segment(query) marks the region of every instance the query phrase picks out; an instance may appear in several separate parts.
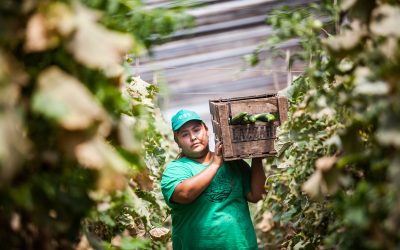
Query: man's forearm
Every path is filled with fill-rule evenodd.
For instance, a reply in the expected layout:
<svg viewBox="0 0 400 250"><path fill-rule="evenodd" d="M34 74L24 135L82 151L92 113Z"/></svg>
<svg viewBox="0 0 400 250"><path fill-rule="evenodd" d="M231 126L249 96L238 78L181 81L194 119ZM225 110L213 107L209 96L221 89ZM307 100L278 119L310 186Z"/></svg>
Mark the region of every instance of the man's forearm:
<svg viewBox="0 0 400 250"><path fill-rule="evenodd" d="M172 198L174 202L185 204L189 203L195 200L209 185L216 174L220 166L213 162L211 164L198 174L181 182L175 189Z"/></svg>
<svg viewBox="0 0 400 250"><path fill-rule="evenodd" d="M250 195L247 197L249 201L254 202L256 202L262 199L262 195L265 194L265 184L266 178L263 167L262 162L262 158L253 158L252 161L251 174L250 172L251 180L251 188Z"/></svg>

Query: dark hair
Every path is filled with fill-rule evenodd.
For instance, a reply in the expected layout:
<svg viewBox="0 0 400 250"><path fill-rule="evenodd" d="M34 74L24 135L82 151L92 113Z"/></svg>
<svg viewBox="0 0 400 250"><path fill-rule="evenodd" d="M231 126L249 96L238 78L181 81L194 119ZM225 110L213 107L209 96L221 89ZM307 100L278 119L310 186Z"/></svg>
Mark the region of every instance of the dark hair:
<svg viewBox="0 0 400 250"><path fill-rule="evenodd" d="M179 152L175 159L177 160L182 158L186 156L184 154L181 150L181 152ZM179 146L178 141L177 136L176 136L179 131L179 128L178 130L174 132L174 140ZM206 129L207 131L208 129L208 128L206 124L203 121L199 121L199 123L203 125Z"/></svg>
<svg viewBox="0 0 400 250"><path fill-rule="evenodd" d="M179 152L175 159L177 160L182 158L185 157L185 156L182 151L180 152Z"/></svg>

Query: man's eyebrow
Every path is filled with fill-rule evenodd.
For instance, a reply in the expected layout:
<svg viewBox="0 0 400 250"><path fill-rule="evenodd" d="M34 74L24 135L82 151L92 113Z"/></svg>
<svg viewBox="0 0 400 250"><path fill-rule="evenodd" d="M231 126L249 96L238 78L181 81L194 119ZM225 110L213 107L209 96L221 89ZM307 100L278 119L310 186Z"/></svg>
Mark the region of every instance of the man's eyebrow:
<svg viewBox="0 0 400 250"><path fill-rule="evenodd" d="M179 134L184 132L188 132L189 130L194 128L201 127L201 123L197 123L199 124L194 124L194 125L188 128L181 130L178 131Z"/></svg>
<svg viewBox="0 0 400 250"><path fill-rule="evenodd" d="M179 134L186 132L188 132L188 129L182 129L184 130L179 130L178 133Z"/></svg>

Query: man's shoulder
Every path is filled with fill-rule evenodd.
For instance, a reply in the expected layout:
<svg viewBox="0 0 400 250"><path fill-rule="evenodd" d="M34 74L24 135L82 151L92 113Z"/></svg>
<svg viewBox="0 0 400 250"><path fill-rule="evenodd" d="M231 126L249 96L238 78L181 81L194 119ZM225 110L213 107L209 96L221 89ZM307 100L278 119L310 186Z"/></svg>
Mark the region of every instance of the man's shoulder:
<svg viewBox="0 0 400 250"><path fill-rule="evenodd" d="M173 160L168 163L167 164L165 169L162 175L164 180L165 179L171 178L173 179L180 176L187 176L192 175L192 172L190 167L183 159L183 161L180 159L175 159L177 160Z"/></svg>
<svg viewBox="0 0 400 250"><path fill-rule="evenodd" d="M170 166L181 165L185 165L187 163L187 159L184 157L181 158L172 160L167 163L167 167Z"/></svg>
<svg viewBox="0 0 400 250"><path fill-rule="evenodd" d="M172 169L177 169L175 168L184 169L188 166L186 165L188 165L186 160L183 158L179 158L181 159L177 159L169 161L166 166L165 171Z"/></svg>

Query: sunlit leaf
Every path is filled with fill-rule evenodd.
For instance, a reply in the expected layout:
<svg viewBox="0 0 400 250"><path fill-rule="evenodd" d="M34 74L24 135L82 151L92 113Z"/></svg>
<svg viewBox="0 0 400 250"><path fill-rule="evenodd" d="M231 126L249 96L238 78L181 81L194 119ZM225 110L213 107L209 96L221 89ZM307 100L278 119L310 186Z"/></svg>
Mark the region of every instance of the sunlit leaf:
<svg viewBox="0 0 400 250"><path fill-rule="evenodd" d="M86 236L86 235L83 234L80 238L79 241L76 246L75 250L94 250L90 244Z"/></svg>
<svg viewBox="0 0 400 250"><path fill-rule="evenodd" d="M25 135L23 127L21 118L16 115L15 111L11 110L0 112L0 180L0 186L10 182L14 176L20 169L22 162L27 159L29 152L31 148L31 143Z"/></svg>
<svg viewBox="0 0 400 250"><path fill-rule="evenodd" d="M316 168L317 169L323 171L321 172L325 172L329 171L336 162L337 160L335 156L329 157L330 156L325 156L318 159L315 164Z"/></svg>
<svg viewBox="0 0 400 250"><path fill-rule="evenodd" d="M149 171L146 169L144 169L138 172L134 172L133 176L132 176L131 180L133 183L133 185L137 186L144 190L148 191L153 189L153 181L149 175Z"/></svg>
<svg viewBox="0 0 400 250"><path fill-rule="evenodd" d="M316 198L320 197L322 193L321 188L322 183L323 179L322 173L319 171L315 171L312 175L302 186L302 190L307 193L310 197L315 198Z"/></svg>
<svg viewBox="0 0 400 250"><path fill-rule="evenodd" d="M358 0L344 0L340 2L342 3L341 4L340 6L341 10L345 11L352 7Z"/></svg>
<svg viewBox="0 0 400 250"><path fill-rule="evenodd" d="M51 28L55 32L60 35L64 37L68 37L75 29L77 25L77 19L75 19L75 14L69 5L65 3L61 2L54 2L49 5L46 9L45 14L47 26Z"/></svg>
<svg viewBox="0 0 400 250"><path fill-rule="evenodd" d="M277 127L277 132L279 139L274 141L274 147L277 153L277 157L279 157L283 154L285 150L293 144L292 140L290 140L288 132L282 131L278 128Z"/></svg>
<svg viewBox="0 0 400 250"><path fill-rule="evenodd" d="M162 227L160 228L154 228L149 231L150 235L151 235L152 239L157 240L164 240L168 237L169 237L170 230L166 228Z"/></svg>
<svg viewBox="0 0 400 250"><path fill-rule="evenodd" d="M13 231L18 232L21 228L21 215L17 213L13 213L13 216L12 214L10 225Z"/></svg>
<svg viewBox="0 0 400 250"><path fill-rule="evenodd" d="M107 143L101 137L96 137L91 140L78 145L75 150L76 156L79 162L84 166L100 170L104 168L110 168L120 173L127 173L129 168L128 169L128 164L116 151L112 146Z"/></svg>
<svg viewBox="0 0 400 250"><path fill-rule="evenodd" d="M271 212L269 211L265 211L262 216L262 220L259 223L255 225L255 228L265 233L269 231L274 227L273 216Z"/></svg>
<svg viewBox="0 0 400 250"><path fill-rule="evenodd" d="M399 47L398 40L396 37L387 37L385 41L381 44L379 48L382 53L389 59L394 60L396 60L396 53L392 53L395 51L399 51Z"/></svg>
<svg viewBox="0 0 400 250"><path fill-rule="evenodd" d="M346 59L342 59L339 64L338 67L339 70L344 73L349 72L352 68L353 70L354 64L354 63L349 60L345 58Z"/></svg>
<svg viewBox="0 0 400 250"><path fill-rule="evenodd" d="M75 2L74 6L74 10L76 14L76 30L71 40L67 46L68 50L72 53L75 59L91 68L97 68L105 70L110 67L114 68L121 63L125 54L131 49L133 42L130 35L109 30L96 22L100 16L99 12L96 12L85 7L81 4Z"/></svg>
<svg viewBox="0 0 400 250"><path fill-rule="evenodd" d="M396 181L400 179L400 156L398 155L396 155L392 161L389 166L389 170L388 173L389 177L392 181L392 183L398 187L396 188L400 188L400 182Z"/></svg>
<svg viewBox="0 0 400 250"><path fill-rule="evenodd" d="M24 71L22 64L16 60L16 58L9 53L0 48L0 84L1 88L0 103L4 104L8 102L7 106L8 105L16 102L16 99L19 95L19 87L26 85L29 78L28 74ZM7 91L9 93L3 93Z"/></svg>
<svg viewBox="0 0 400 250"><path fill-rule="evenodd" d="M0 48L0 139L0 186L9 182L20 169L22 162L27 159L27 157L32 145L30 141L26 136L26 132L23 123L22 115L19 109L20 93L20 88L28 81L28 76L16 59Z"/></svg>
<svg viewBox="0 0 400 250"><path fill-rule="evenodd" d="M387 5L383 5L373 10L373 19L370 25L371 31L377 35L386 36L391 36L400 37L400 31L399 27L400 19L400 7L396 6Z"/></svg>
<svg viewBox="0 0 400 250"><path fill-rule="evenodd" d="M389 85L382 81L373 81L369 78L371 78L371 73L372 73L368 68L364 67L360 67L356 69L354 82L355 86L354 92L358 94L373 95L384 95L388 93L389 91Z"/></svg>
<svg viewBox="0 0 400 250"><path fill-rule="evenodd" d="M131 116L123 115L122 114L121 119L121 120L118 127L119 134L118 135L121 142L122 147L127 150L131 152L141 152L143 149L143 145L137 139L134 134L134 130L135 118Z"/></svg>
<svg viewBox="0 0 400 250"><path fill-rule="evenodd" d="M150 84L144 81L139 77L131 77L127 83L127 85L126 89L127 93L134 101L138 101L142 104L151 107L155 106L154 105L152 98L149 97L150 94L149 91Z"/></svg>
<svg viewBox="0 0 400 250"><path fill-rule="evenodd" d="M96 137L91 140L84 143L78 145L75 150L76 157L81 164L86 167L96 169L99 171L99 176L97 184L100 192L106 192L123 189L127 183L126 177L125 176L129 169L129 163L124 160L116 151L112 146L107 143L100 137Z"/></svg>
<svg viewBox="0 0 400 250"><path fill-rule="evenodd" d="M28 52L37 52L46 50L52 48L56 47L58 45L59 41L58 37L53 33L51 31L46 22L46 17L42 14L35 14L29 19L26 32L26 40L24 48Z"/></svg>
<svg viewBox="0 0 400 250"><path fill-rule="evenodd" d="M65 129L74 130L85 129L100 122L100 132L105 135L108 134L111 126L110 121L105 111L98 103L90 92L77 79L56 67L51 67L42 72L38 78L38 83L39 87L36 91L33 101L33 107L36 112L42 113L60 123Z"/></svg>
<svg viewBox="0 0 400 250"><path fill-rule="evenodd" d="M395 128L389 129L385 128L387 129L384 129L377 131L376 136L378 141L384 145L392 145L396 147L400 148L400 130Z"/></svg>
<svg viewBox="0 0 400 250"><path fill-rule="evenodd" d="M146 204L151 204L146 201L139 198L131 188L128 188L128 190L129 198L131 199L131 203L134 207L136 213L141 217L145 218L148 224L150 222L150 218L151 214L150 215L149 206Z"/></svg>
<svg viewBox="0 0 400 250"><path fill-rule="evenodd" d="M291 99L295 90L293 85L290 85L278 91L277 94L279 96L284 96L288 98L289 99Z"/></svg>
<svg viewBox="0 0 400 250"><path fill-rule="evenodd" d="M380 82L371 83L373 82L364 82L360 84L358 84L354 90L355 93L369 95L384 95L388 93L389 91L389 85L382 81L378 81Z"/></svg>
<svg viewBox="0 0 400 250"><path fill-rule="evenodd" d="M303 241L301 241L297 242L293 247L293 250L297 250L304 249L307 245L307 243Z"/></svg>
<svg viewBox="0 0 400 250"><path fill-rule="evenodd" d="M335 145L339 151L342 147L342 143L340 137L336 134L333 135L327 139L324 143L326 145Z"/></svg>
<svg viewBox="0 0 400 250"><path fill-rule="evenodd" d="M351 23L351 29L345 30L340 34L336 36L329 37L328 39L324 40L324 44L328 47L328 49L335 53L344 53L345 51L349 51L355 49L362 42L362 38L366 35L366 27L362 25L359 21L356 20Z"/></svg>

